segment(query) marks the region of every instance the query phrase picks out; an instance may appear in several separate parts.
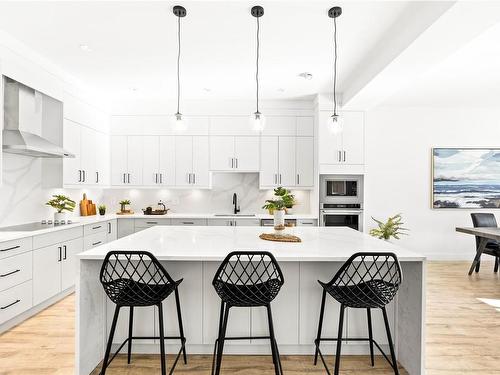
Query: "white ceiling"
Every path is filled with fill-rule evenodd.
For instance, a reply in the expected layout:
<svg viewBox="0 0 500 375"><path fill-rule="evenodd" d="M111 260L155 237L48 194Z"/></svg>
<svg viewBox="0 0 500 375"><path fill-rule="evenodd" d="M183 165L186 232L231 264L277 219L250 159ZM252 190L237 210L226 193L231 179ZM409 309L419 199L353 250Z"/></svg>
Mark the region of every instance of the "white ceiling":
<svg viewBox="0 0 500 375"><path fill-rule="evenodd" d="M26 44L71 74L116 100L137 96L143 99L173 99L176 94L175 74L176 52L176 18L171 12L172 2L13 2L1 1L0 6L0 28ZM394 2L371 1L361 2L287 1L264 1L265 14L261 22L261 89L263 99L298 98L331 90L333 51L333 22L325 13L332 5L343 6L343 14L338 21L340 92L346 84L345 78L364 62L370 51L383 39L386 32L408 5L408 2ZM255 2L239 1L198 2L182 1L189 14L182 21L182 93L185 99L223 98L230 99L253 99L255 87L254 79L255 63L255 19L248 13ZM297 76L304 71L312 73L314 78L308 81ZM86 52L79 48L83 44L88 45L92 51Z"/></svg>
<svg viewBox="0 0 500 375"><path fill-rule="evenodd" d="M383 105L402 107L410 106L433 107L500 107L500 22L490 28L444 60L425 73L416 81L386 101Z"/></svg>

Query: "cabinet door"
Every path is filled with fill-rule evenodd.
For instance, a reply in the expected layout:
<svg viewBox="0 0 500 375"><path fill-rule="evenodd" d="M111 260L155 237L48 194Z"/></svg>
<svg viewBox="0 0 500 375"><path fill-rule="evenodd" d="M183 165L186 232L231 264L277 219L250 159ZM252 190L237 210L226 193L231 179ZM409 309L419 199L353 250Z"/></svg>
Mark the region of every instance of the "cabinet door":
<svg viewBox="0 0 500 375"><path fill-rule="evenodd" d="M80 132L80 125L68 120L64 120L63 139L63 143L64 149L74 154L76 158L63 158L63 174L64 172L63 180L64 184L72 185L81 183L82 178L80 164L81 163L80 150L81 139Z"/></svg>
<svg viewBox="0 0 500 375"><path fill-rule="evenodd" d="M34 250L33 253L33 305L36 305L52 297L61 291L61 273L62 251L62 245L58 244Z"/></svg>
<svg viewBox="0 0 500 375"><path fill-rule="evenodd" d="M235 166L238 171L253 172L259 171L260 159L260 146L259 142L260 138L255 136L240 136L235 138Z"/></svg>
<svg viewBox="0 0 500 375"><path fill-rule="evenodd" d="M107 236L106 241L109 242L113 241L117 239L117 220L111 220L106 223L107 229Z"/></svg>
<svg viewBox="0 0 500 375"><path fill-rule="evenodd" d="M127 165L128 167L127 174L128 172L127 181L129 185L142 185L143 179L143 175L142 171L143 165L143 136L127 136Z"/></svg>
<svg viewBox="0 0 500 375"><path fill-rule="evenodd" d="M314 166L314 154L313 137L296 137L296 185L299 186L309 187L313 186L314 182L314 176L313 172Z"/></svg>
<svg viewBox="0 0 500 375"><path fill-rule="evenodd" d="M278 162L279 158L278 151L279 144L278 137L261 137L260 166L260 186L264 187L275 186L278 184Z"/></svg>
<svg viewBox="0 0 500 375"><path fill-rule="evenodd" d="M199 187L209 187L210 183L209 166L209 145L208 136L193 136L193 177L194 178L193 185Z"/></svg>
<svg viewBox="0 0 500 375"><path fill-rule="evenodd" d="M110 144L111 152L111 185L125 185L126 183L125 175L127 172L127 136L112 136Z"/></svg>
<svg viewBox="0 0 500 375"><path fill-rule="evenodd" d="M279 185L284 186L291 186L295 185L296 179L296 148L295 137L279 137Z"/></svg>
<svg viewBox="0 0 500 375"><path fill-rule="evenodd" d="M343 163L348 164L364 164L364 117L363 113L357 112L347 112L342 114L344 118L343 133L342 135L343 139L343 152L346 152L342 156Z"/></svg>
<svg viewBox="0 0 500 375"><path fill-rule="evenodd" d="M175 176L176 186L190 186L191 178L193 171L193 137L189 136L176 136L175 155ZM208 159L206 154L205 157Z"/></svg>
<svg viewBox="0 0 500 375"><path fill-rule="evenodd" d="M171 136L160 136L159 165L159 169L160 177L159 184L165 186L171 186L175 185L175 137Z"/></svg>
<svg viewBox="0 0 500 375"><path fill-rule="evenodd" d="M229 171L235 169L235 137L229 136L212 136L210 139L210 170L221 171Z"/></svg>
<svg viewBox="0 0 500 375"><path fill-rule="evenodd" d="M96 148L97 136L96 131L86 127L81 126L81 168L83 171L83 183L87 185L92 185L96 184Z"/></svg>
<svg viewBox="0 0 500 375"><path fill-rule="evenodd" d="M334 134L328 129L327 122L331 115L332 115L330 111L321 111L319 115L318 132L318 145L319 149L318 156L319 154L318 160L319 164L339 164L343 162L341 158L343 149L342 142L342 134Z"/></svg>
<svg viewBox="0 0 500 375"><path fill-rule="evenodd" d="M95 147L96 157L96 169L94 177L97 185L109 185L109 167L110 163L109 154L109 137L105 134L97 132L96 135L96 143Z"/></svg>
<svg viewBox="0 0 500 375"><path fill-rule="evenodd" d="M83 251L83 239L82 237L66 242L62 244L61 280L61 290L63 291L75 285L76 276L77 272L77 260L76 255Z"/></svg>
<svg viewBox="0 0 500 375"><path fill-rule="evenodd" d="M159 161L160 157L159 136L144 136L143 139L143 185L148 186L156 186L159 182Z"/></svg>

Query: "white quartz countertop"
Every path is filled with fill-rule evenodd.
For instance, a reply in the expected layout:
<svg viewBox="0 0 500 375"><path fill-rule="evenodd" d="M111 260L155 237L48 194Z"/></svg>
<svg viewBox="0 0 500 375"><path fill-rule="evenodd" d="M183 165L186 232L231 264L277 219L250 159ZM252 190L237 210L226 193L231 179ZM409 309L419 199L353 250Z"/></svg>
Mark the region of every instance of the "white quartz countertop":
<svg viewBox="0 0 500 375"><path fill-rule="evenodd" d="M173 226L156 226L95 248L79 254L79 258L85 260L102 260L108 252L114 250L138 250L149 251L161 260L180 261L220 261L230 252L234 250L266 250L272 252L278 261L344 261L353 254L360 251L379 252L383 251L395 253L401 261L421 261L426 260L424 256L402 248L388 242L376 239L368 235L346 227L295 227L289 231L302 239L302 243L289 243L265 241L258 238L261 233L274 231L273 229L258 227L195 227Z"/></svg>
<svg viewBox="0 0 500 375"><path fill-rule="evenodd" d="M231 215L223 216L217 215L213 213L169 213L165 215L145 215L142 213L135 213L130 215L124 215L110 214L102 216L98 215L85 217L83 216L67 217L73 221L73 223L59 226L47 226L47 228L33 231L18 231L0 232L0 242L6 241L48 233L61 230L68 229L88 224L92 224L105 221L117 219L137 219L141 218L170 219L174 218L183 219L237 219L241 220L250 219L272 219L273 215L263 214L257 214L254 216L239 215L235 216ZM306 214L285 215L285 219L318 219L318 215Z"/></svg>

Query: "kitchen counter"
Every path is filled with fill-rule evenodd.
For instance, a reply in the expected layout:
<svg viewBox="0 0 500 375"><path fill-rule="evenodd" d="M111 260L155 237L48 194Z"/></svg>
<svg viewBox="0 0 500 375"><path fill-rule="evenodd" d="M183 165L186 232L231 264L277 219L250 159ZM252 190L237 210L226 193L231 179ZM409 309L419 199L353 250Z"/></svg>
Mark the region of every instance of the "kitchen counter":
<svg viewBox="0 0 500 375"><path fill-rule="evenodd" d="M237 219L241 220L250 219L272 219L274 216L267 214L257 214L254 216L246 216L246 214L221 216L217 214L205 213L169 213L165 215L145 215L142 213L136 213L129 215L108 214L103 216L98 215L85 217L81 216L68 217L75 222L71 224L60 225L56 227L52 226L47 226L47 228L33 231L24 231L0 232L0 242L48 233L60 230L68 229L84 225L102 222L110 220L121 219L153 218L156 219L166 218L191 219ZM318 215L306 214L285 215L285 219L318 219Z"/></svg>
<svg viewBox="0 0 500 375"><path fill-rule="evenodd" d="M273 303L273 314L280 318L275 320L275 330L281 354L290 355L313 355L322 290L316 280L329 281L347 258L358 251L390 251L396 253L401 264L404 280L397 297L388 307L389 321L392 326L399 360L410 375L424 375L425 333L425 257L421 255L346 227L296 227L290 230L303 239L301 243L280 243L261 240L258 235L273 228L257 227L205 227L155 226L79 254L79 274L77 282L76 362L76 374L89 375L102 360L114 306L106 297L99 279L99 274L103 259L109 250L147 250L156 255L174 279L184 278L179 290L188 354L211 354L216 336L220 301L211 284L213 276L223 258L232 250L270 250L280 263L286 283ZM267 321L265 310L257 308L232 310L227 336L261 336L267 333ZM225 353L238 355L269 354L269 345L259 340L250 340L228 344ZM347 309L346 337L367 337L366 313L355 309ZM154 307L145 307L133 312L141 335L152 336L157 332L157 317ZM325 335L333 336L338 319L338 304L329 299L325 321ZM388 349L381 312L373 312L374 337L384 350ZM165 301L166 330L172 335L177 333L177 322L167 318L175 315L175 306L170 298ZM352 341L343 348L345 355L365 355L369 353L367 343ZM127 310L118 324L113 345L116 349L127 335ZM158 350L156 342L134 343L133 352L154 353ZM171 341L167 343L167 353L178 352L178 344ZM325 354L333 354L334 346L325 344L323 348Z"/></svg>

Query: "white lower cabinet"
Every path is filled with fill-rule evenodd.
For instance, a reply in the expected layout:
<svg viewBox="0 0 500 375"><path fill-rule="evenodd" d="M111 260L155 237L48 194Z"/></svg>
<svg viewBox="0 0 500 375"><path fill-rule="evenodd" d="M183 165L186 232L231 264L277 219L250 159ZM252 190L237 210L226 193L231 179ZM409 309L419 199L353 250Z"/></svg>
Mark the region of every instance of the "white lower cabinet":
<svg viewBox="0 0 500 375"><path fill-rule="evenodd" d="M32 279L23 283L1 292L0 293L0 324L1 324L13 318L27 310L33 306L32 297Z"/></svg>
<svg viewBox="0 0 500 375"><path fill-rule="evenodd" d="M117 220L111 220L107 222L106 223L107 232L107 237L106 239L108 243L117 239Z"/></svg>
<svg viewBox="0 0 500 375"><path fill-rule="evenodd" d="M120 219L118 220L117 221L117 237L118 239L129 235L134 233L135 231L134 219Z"/></svg>
<svg viewBox="0 0 500 375"><path fill-rule="evenodd" d="M74 285L76 274L76 254L83 251L83 238L79 238L45 247L33 251L33 278L34 282L33 289L33 304L36 305L50 298Z"/></svg>
<svg viewBox="0 0 500 375"><path fill-rule="evenodd" d="M208 221L208 225L211 226L260 226L260 219L254 218L256 219L225 219L222 218L218 219L209 219Z"/></svg>
<svg viewBox="0 0 500 375"><path fill-rule="evenodd" d="M0 260L0 291L2 291L24 282L32 278L32 252L26 252L21 254Z"/></svg>

